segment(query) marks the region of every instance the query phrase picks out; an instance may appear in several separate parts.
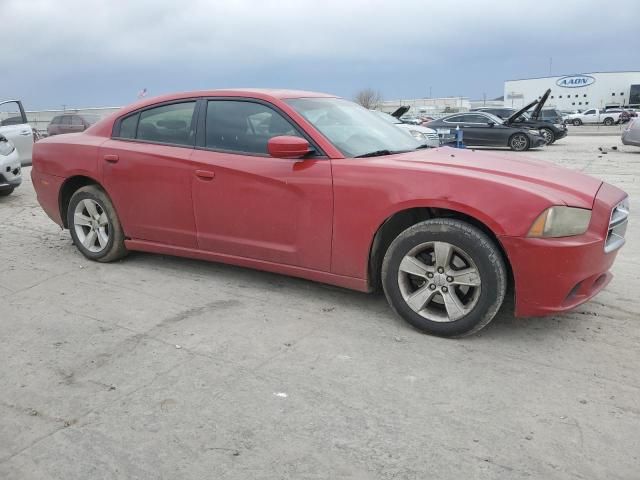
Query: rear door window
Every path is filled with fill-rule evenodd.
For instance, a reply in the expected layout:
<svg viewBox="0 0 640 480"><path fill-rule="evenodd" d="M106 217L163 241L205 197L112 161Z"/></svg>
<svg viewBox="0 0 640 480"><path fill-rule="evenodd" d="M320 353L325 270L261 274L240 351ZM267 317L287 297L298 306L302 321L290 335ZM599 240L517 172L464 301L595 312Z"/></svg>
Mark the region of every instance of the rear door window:
<svg viewBox="0 0 640 480"><path fill-rule="evenodd" d="M194 101L185 102L159 106L141 111L136 134L136 139L159 143L194 146L195 141L195 123L194 114L196 102ZM122 135L122 123L121 125L121 137Z"/></svg>

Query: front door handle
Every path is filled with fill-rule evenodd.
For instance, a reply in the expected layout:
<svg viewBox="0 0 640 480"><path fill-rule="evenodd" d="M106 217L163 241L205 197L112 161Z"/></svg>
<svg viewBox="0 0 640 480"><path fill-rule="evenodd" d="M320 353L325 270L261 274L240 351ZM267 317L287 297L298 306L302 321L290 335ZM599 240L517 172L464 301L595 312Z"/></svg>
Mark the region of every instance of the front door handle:
<svg viewBox="0 0 640 480"><path fill-rule="evenodd" d="M215 173L211 171L201 170L196 170L195 175L199 178L205 180L211 180L215 177Z"/></svg>
<svg viewBox="0 0 640 480"><path fill-rule="evenodd" d="M119 160L119 156L114 154L106 154L108 155L104 155L104 160L110 163L117 163Z"/></svg>

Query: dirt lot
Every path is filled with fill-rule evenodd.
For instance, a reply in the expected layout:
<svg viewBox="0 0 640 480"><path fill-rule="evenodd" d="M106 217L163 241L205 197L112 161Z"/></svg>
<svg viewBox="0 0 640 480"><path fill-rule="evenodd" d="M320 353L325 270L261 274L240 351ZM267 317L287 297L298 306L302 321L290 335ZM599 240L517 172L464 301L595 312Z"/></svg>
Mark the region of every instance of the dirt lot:
<svg viewBox="0 0 640 480"><path fill-rule="evenodd" d="M506 308L481 334L462 340L445 340L420 334L392 315L383 298L229 266L136 253L118 264L104 265L86 261L71 244L68 232L62 232L39 209L29 180L0 206L0 479L60 479L367 479L371 478L424 479L638 479L640 462L639 283L640 251L640 149L619 146L618 136L571 136L554 146L527 154L601 177L630 193L632 212L628 241L614 267L615 280L595 300L568 314L546 319L514 319Z"/></svg>

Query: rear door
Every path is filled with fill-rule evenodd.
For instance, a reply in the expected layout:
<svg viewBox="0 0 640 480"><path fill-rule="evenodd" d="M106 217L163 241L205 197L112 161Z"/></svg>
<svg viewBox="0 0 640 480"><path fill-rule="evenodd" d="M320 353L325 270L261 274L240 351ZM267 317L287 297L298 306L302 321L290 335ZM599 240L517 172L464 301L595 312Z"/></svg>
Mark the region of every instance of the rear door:
<svg viewBox="0 0 640 480"><path fill-rule="evenodd" d="M324 271L330 270L333 200L331 164L316 145L316 154L305 159L290 159L274 158L267 154L267 142L271 137L283 135L302 136L310 140L283 112L266 102L237 98L212 99L207 100L198 128L198 147L193 154L192 189L194 211L198 234L198 244L201 249L216 253Z"/></svg>
<svg viewBox="0 0 640 480"><path fill-rule="evenodd" d="M150 106L140 111L132 113L116 122L113 137L101 146L99 160L103 166L103 179L106 189L114 203L128 237L175 246L193 248L197 247L195 226L191 196L191 185L193 170L190 161L195 141L196 100L182 100L181 101Z"/></svg>
<svg viewBox="0 0 640 480"><path fill-rule="evenodd" d="M12 142L16 148L22 164L27 165L31 163L33 145L34 141L33 136L33 131L27 120L26 114L20 101L5 101L0 104L0 134Z"/></svg>

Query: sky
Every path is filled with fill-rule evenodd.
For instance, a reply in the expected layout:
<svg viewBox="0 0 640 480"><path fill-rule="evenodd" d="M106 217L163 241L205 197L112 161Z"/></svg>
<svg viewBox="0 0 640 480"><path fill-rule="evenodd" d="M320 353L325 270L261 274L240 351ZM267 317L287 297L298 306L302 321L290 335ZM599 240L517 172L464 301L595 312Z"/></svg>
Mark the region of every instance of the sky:
<svg viewBox="0 0 640 480"><path fill-rule="evenodd" d="M640 70L639 28L640 0L581 0L454 0L187 0L0 0L0 99L20 98L27 109L128 105L144 87L150 96L179 91L233 87L291 88L327 92L351 99L363 88L376 89L386 100L427 97L462 96L478 99L502 96L504 80L549 75L555 75L601 71Z"/></svg>

